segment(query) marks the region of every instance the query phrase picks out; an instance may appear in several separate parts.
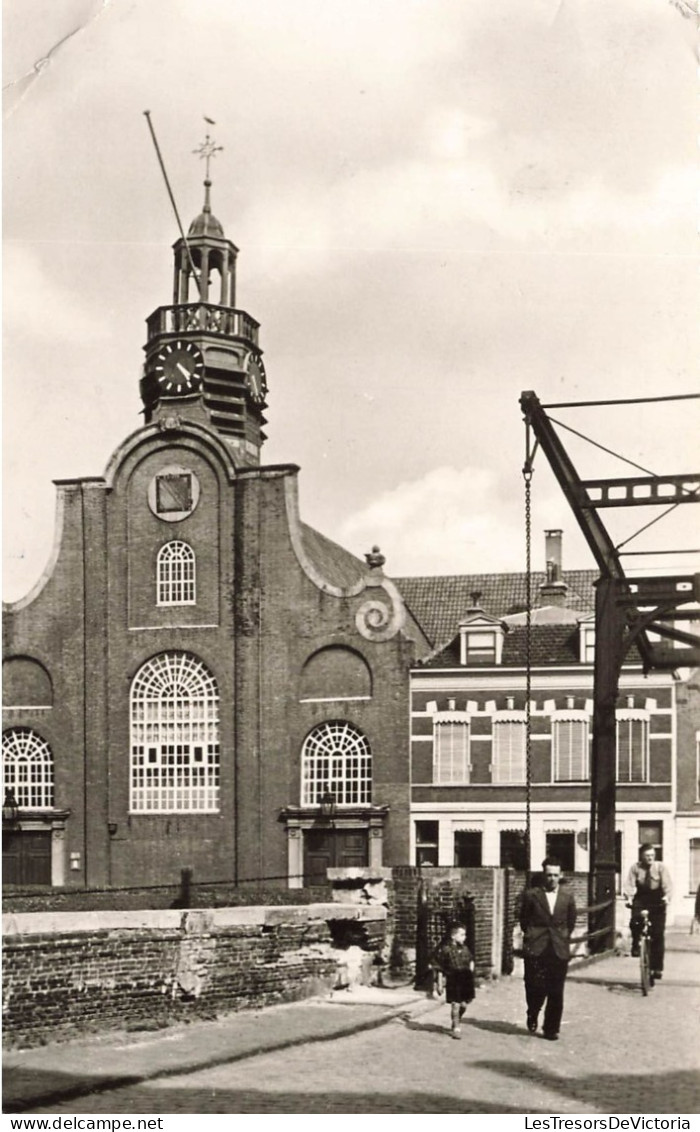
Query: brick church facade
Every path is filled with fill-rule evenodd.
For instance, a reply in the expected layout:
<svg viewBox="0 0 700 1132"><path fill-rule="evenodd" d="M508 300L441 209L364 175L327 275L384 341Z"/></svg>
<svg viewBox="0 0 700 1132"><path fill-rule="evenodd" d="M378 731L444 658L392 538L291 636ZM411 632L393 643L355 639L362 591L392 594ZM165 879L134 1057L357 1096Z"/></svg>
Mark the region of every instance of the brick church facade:
<svg viewBox="0 0 700 1132"><path fill-rule="evenodd" d="M58 518L53 557L38 584L25 598L4 608L4 778L16 810L3 825L5 882L85 887L172 884L186 867L202 882L271 880L295 887L324 875L328 866L405 863L409 844L409 761L406 756L410 663L430 646L388 577L376 548L361 561L302 522L297 509L297 467L261 465L267 389L257 321L236 307L236 251L211 211L208 179L203 210L174 248L173 302L150 315L141 387L146 423L119 446L102 477L58 482Z"/></svg>

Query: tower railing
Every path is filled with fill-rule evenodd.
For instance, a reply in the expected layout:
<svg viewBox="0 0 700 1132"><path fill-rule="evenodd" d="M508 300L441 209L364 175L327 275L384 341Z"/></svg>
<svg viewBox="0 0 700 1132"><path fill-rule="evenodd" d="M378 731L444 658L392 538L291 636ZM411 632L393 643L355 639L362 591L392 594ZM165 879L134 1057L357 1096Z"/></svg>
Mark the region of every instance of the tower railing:
<svg viewBox="0 0 700 1132"><path fill-rule="evenodd" d="M208 303L191 303L160 307L149 316L147 323L148 341L163 334L204 333L245 339L254 345L258 344L259 323L245 311Z"/></svg>

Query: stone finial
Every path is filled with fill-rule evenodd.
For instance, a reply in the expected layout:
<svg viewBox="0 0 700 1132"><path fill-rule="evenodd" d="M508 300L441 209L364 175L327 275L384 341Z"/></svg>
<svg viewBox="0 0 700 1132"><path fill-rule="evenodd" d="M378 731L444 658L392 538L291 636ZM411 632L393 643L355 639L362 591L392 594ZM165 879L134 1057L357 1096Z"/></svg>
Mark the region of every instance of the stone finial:
<svg viewBox="0 0 700 1132"><path fill-rule="evenodd" d="M374 545L369 553L365 554L365 559L370 569L381 569L385 563L386 560L385 556L381 554L379 546Z"/></svg>

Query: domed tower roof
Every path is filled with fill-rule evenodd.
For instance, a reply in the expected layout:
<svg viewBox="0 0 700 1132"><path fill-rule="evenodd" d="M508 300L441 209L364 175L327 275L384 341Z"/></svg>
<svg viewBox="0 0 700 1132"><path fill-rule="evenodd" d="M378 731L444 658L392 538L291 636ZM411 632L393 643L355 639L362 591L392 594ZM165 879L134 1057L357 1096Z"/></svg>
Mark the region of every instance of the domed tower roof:
<svg viewBox="0 0 700 1132"><path fill-rule="evenodd" d="M205 198L202 212L192 221L188 230L188 238L209 237L224 238L224 232L222 224L211 212L210 197L211 182L205 179Z"/></svg>

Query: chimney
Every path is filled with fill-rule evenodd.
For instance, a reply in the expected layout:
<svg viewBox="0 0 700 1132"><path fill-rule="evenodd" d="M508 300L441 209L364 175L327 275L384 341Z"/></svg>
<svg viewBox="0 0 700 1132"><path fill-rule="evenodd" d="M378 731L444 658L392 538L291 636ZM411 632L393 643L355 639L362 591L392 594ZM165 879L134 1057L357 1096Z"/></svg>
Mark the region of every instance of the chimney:
<svg viewBox="0 0 700 1132"><path fill-rule="evenodd" d="M545 559L547 566L547 581L557 582L562 580L562 537L563 533L561 529L554 529L552 530L545 530ZM550 577L550 569L552 573Z"/></svg>
<svg viewBox="0 0 700 1132"><path fill-rule="evenodd" d="M562 564L562 529L551 529L545 531L545 546L546 580L539 588L541 606L552 606L565 607L568 587L563 579Z"/></svg>

